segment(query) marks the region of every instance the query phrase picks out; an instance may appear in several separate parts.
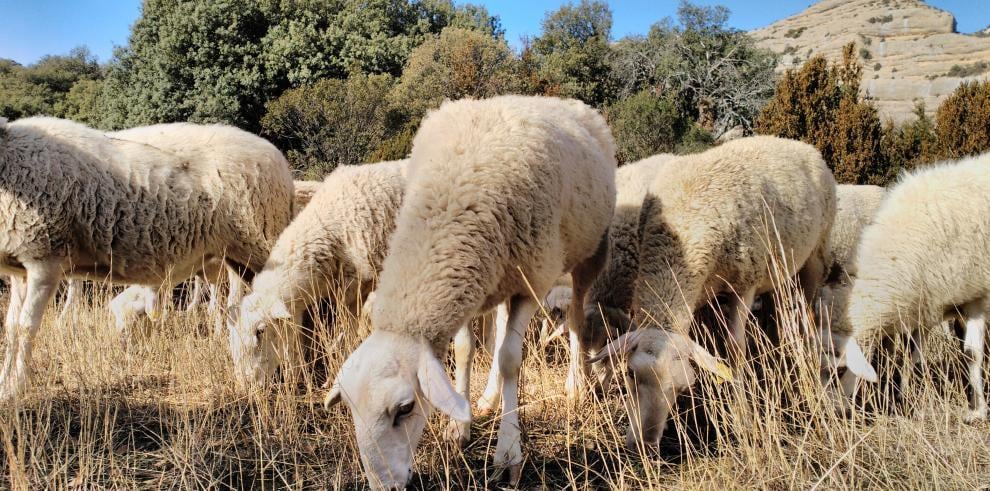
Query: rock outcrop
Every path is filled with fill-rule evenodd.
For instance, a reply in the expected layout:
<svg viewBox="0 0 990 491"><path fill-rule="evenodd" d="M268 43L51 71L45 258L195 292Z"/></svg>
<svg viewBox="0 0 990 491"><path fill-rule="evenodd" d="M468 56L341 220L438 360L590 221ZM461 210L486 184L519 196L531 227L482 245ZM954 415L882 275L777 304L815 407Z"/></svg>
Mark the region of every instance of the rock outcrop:
<svg viewBox="0 0 990 491"><path fill-rule="evenodd" d="M990 78L990 28L975 35L957 34L954 15L930 6L920 0L822 0L800 13L750 33L760 46L770 49L782 55L778 70L796 67L812 56L822 54L832 60L841 56L841 48L850 42L856 42L864 67L863 93L876 101L882 116L899 122L910 118L917 102L923 102L931 115L945 97L964 81Z"/></svg>

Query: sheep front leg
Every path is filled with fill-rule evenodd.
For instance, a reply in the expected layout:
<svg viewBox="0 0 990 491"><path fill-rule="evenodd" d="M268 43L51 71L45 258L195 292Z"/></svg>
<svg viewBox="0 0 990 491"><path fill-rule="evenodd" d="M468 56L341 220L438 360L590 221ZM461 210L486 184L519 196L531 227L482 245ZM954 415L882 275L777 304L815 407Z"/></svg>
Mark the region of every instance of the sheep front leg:
<svg viewBox="0 0 990 491"><path fill-rule="evenodd" d="M202 302L203 290L203 279L198 275L193 278L193 287L191 292L188 297L188 301L185 310L187 312L194 312Z"/></svg>
<svg viewBox="0 0 990 491"><path fill-rule="evenodd" d="M522 349L525 330L528 324L539 308L538 302L526 296L516 296L510 302L508 323L503 339L497 340L497 348L494 356L502 379L501 388L502 408L494 461L496 468L509 468L510 486L517 487L520 480L523 459L521 447L521 433L519 421L518 398L519 376L522 359Z"/></svg>
<svg viewBox="0 0 990 491"><path fill-rule="evenodd" d="M756 288L751 288L739 296L734 297L731 302L731 313L729 329L729 333L732 339L730 351L732 352L734 360L736 366L740 366L745 361L748 347L746 332L747 322L756 294Z"/></svg>
<svg viewBox="0 0 990 491"><path fill-rule="evenodd" d="M493 360L487 383L482 396L478 402L478 409L480 414L486 414L493 410L500 402L500 394L502 383L502 376L499 366L497 354L502 348L501 344L506 337L507 328L509 316L508 301L497 306L495 320L494 347L492 351L493 356Z"/></svg>
<svg viewBox="0 0 990 491"><path fill-rule="evenodd" d="M580 264L571 271L572 283L572 295L567 315L568 329L570 345L570 366L565 388L569 400L576 404L582 400L587 385L587 375L589 368L587 348L585 341L589 338L586 328L587 323L584 302L587 292L603 269L608 258L609 236L607 231L602 237L594 254Z"/></svg>
<svg viewBox="0 0 990 491"><path fill-rule="evenodd" d="M984 346L986 313L981 310L972 312L967 312L964 351L969 356L968 367L969 377L972 393L969 411L963 419L968 423L986 420L988 411L984 389L982 372L984 355Z"/></svg>
<svg viewBox="0 0 990 491"><path fill-rule="evenodd" d="M23 307L26 284L24 279L18 276L11 276L9 279L9 292L10 296L6 315L4 325L9 334L12 327L16 324L21 308Z"/></svg>
<svg viewBox="0 0 990 491"><path fill-rule="evenodd" d="M455 378L456 389L466 400L470 400L470 378L472 365L475 352L475 344L469 321L460 328L454 338ZM451 420L444 435L448 441L455 442L460 448L466 446L470 438L471 423Z"/></svg>
<svg viewBox="0 0 990 491"><path fill-rule="evenodd" d="M33 340L41 323L45 310L61 280L62 275L59 261L31 261L23 263L27 273L26 289L24 289L22 305L14 323L7 327L7 344L4 364L0 377L0 401L10 401L19 396L25 387L28 380Z"/></svg>

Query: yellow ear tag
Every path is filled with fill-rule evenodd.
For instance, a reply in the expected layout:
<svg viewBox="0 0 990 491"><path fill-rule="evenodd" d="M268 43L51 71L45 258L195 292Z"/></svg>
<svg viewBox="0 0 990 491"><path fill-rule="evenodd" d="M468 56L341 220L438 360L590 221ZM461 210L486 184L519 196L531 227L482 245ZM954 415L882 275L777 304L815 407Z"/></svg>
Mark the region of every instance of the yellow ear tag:
<svg viewBox="0 0 990 491"><path fill-rule="evenodd" d="M731 370L726 364L719 362L716 364L714 373L716 382L720 384L725 382L734 380L734 378Z"/></svg>
<svg viewBox="0 0 990 491"><path fill-rule="evenodd" d="M151 321L156 322L161 318L161 315L157 312L148 312L148 316Z"/></svg>

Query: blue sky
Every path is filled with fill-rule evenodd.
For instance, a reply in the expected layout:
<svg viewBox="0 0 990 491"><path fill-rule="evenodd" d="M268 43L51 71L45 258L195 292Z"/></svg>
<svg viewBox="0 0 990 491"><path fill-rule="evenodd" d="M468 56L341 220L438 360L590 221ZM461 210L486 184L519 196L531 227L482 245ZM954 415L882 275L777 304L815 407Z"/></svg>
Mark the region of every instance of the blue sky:
<svg viewBox="0 0 990 491"><path fill-rule="evenodd" d="M45 54L63 54L78 45L87 45L103 62L110 58L114 46L126 44L130 26L140 13L140 0L0 0L0 57L13 59L21 63L32 63ZM491 12L501 17L509 41L515 46L522 35L538 35L545 12L563 5L567 0L472 0L487 6ZM701 4L723 4L732 10L731 25L746 30L764 26L776 20L799 12L811 4L812 0L696 0ZM610 0L614 15L614 36L618 38L631 33L643 33L656 21L675 13L679 0ZM957 17L960 32L971 32L990 25L990 11L987 0L929 0L929 4L953 13Z"/></svg>

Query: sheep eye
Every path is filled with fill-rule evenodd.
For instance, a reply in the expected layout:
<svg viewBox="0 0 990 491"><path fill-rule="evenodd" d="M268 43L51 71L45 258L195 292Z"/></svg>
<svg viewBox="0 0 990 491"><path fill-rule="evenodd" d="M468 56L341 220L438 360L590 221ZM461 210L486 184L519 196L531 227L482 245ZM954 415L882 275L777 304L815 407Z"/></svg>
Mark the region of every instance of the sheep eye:
<svg viewBox="0 0 990 491"><path fill-rule="evenodd" d="M393 426L398 426L402 419L411 414L414 408L415 401L408 401L397 406L393 422Z"/></svg>

